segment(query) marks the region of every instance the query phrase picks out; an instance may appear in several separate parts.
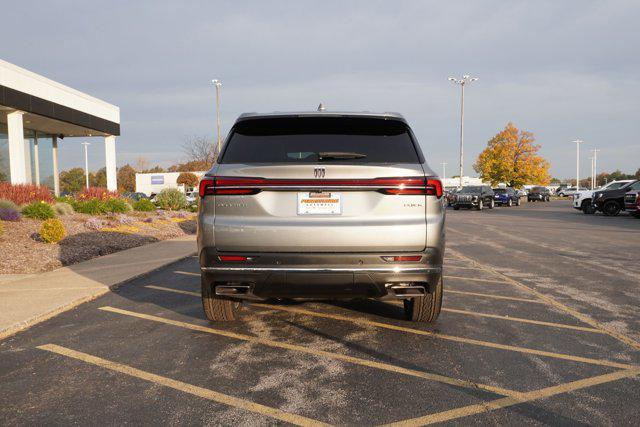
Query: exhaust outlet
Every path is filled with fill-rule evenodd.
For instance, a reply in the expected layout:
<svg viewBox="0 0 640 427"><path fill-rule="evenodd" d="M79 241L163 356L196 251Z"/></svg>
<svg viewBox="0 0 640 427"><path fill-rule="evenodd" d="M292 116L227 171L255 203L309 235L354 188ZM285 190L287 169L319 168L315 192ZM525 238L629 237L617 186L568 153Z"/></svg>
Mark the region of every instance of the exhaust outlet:
<svg viewBox="0 0 640 427"><path fill-rule="evenodd" d="M420 297L426 295L426 288L422 285L415 285L411 283L386 283L385 286L389 294L394 297L403 299L402 298Z"/></svg>
<svg viewBox="0 0 640 427"><path fill-rule="evenodd" d="M218 285L215 289L216 295L223 296L241 296L249 294L250 289L250 285Z"/></svg>

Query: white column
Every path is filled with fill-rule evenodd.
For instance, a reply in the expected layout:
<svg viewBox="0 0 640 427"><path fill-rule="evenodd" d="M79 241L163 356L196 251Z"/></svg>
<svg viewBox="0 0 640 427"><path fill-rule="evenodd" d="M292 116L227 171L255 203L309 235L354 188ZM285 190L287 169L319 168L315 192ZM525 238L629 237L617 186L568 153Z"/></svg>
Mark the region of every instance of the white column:
<svg viewBox="0 0 640 427"><path fill-rule="evenodd" d="M38 132L34 132L34 154L35 180L34 184L39 185L40 185L41 181L40 180L40 174L39 155L38 136Z"/></svg>
<svg viewBox="0 0 640 427"><path fill-rule="evenodd" d="M107 189L111 191L117 191L117 180L116 157L116 151L115 144L116 140L115 136L108 136L104 138L105 144L105 161L107 181Z"/></svg>
<svg viewBox="0 0 640 427"><path fill-rule="evenodd" d="M52 147L53 167L54 189L54 193L56 196L60 196L59 171L58 166L58 144L57 137L53 135L52 140Z"/></svg>
<svg viewBox="0 0 640 427"><path fill-rule="evenodd" d="M24 184L29 182L26 171L26 160L27 160L23 126L23 112L19 111L15 111L7 114L9 155L11 184Z"/></svg>

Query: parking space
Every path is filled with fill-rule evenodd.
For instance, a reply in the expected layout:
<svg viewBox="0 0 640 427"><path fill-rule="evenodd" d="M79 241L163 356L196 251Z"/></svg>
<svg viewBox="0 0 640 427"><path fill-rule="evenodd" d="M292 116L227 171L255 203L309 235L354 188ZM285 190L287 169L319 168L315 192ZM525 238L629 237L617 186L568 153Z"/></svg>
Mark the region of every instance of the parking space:
<svg viewBox="0 0 640 427"><path fill-rule="evenodd" d="M496 209L491 212L450 212L448 216L448 253L445 265L445 302L440 320L432 327L404 321L400 304L367 300L246 303L243 322L212 324L204 319L200 302L197 258L190 258L132 282L109 294L0 342L0 417L4 424L118 424L135 422L183 424L282 424L421 425L438 422L469 424L631 424L640 414L637 402L640 398L640 349L637 342L637 313L628 311L627 304L637 303L638 294L633 267L616 276L609 268L595 273L593 268L566 270L567 247L575 237L572 233L559 237L558 227L573 224L555 204ZM597 250L582 245L579 256L590 262L599 260ZM504 223L519 233L493 234ZM613 244L605 249L609 258L616 249L620 258L628 256ZM537 218L536 233L530 233L528 218Z"/></svg>

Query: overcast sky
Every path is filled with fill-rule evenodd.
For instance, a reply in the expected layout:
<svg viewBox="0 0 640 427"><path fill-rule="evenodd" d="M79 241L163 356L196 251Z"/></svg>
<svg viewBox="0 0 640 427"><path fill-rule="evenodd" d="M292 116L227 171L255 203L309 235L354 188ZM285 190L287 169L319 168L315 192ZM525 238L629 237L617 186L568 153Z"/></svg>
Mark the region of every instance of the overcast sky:
<svg viewBox="0 0 640 427"><path fill-rule="evenodd" d="M214 137L215 98L211 78L222 79L222 127L225 134L242 111L314 110L321 100L331 110L396 111L402 113L413 127L431 167L440 172L446 161L448 177L455 173L459 147L459 89L446 79L468 73L481 79L466 89L465 172L472 172L471 165L488 140L509 122L534 133L555 177L575 176L575 138L584 139L581 167L585 177L590 167L588 149L599 148L599 170L634 172L640 165L640 35L640 1L590 1L348 2L307 2L119 1L22 1L2 4L0 58L120 106L122 135L118 140L118 165L144 158L163 167L182 159L181 144L191 135ZM61 147L61 167L82 165L81 141L68 138ZM104 149L99 139L90 148L92 170L104 165Z"/></svg>

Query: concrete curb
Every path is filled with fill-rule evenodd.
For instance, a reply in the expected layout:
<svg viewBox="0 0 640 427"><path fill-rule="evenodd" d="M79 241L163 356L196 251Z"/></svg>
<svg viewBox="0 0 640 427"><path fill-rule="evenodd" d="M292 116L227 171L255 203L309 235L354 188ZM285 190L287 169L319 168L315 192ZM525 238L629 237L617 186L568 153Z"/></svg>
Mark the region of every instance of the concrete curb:
<svg viewBox="0 0 640 427"><path fill-rule="evenodd" d="M44 307L40 310L30 307L35 314L27 314L22 318L10 319L8 325L6 318L0 325L0 340L6 339L35 325L97 298L133 280L145 276L196 254L195 237L190 236L153 243L114 253L24 279L13 281L0 286L0 301L2 305L9 306L15 311L19 311L21 305L29 304L29 299L20 298L20 293L39 292L38 282L43 285L42 292L70 292L71 294L53 307ZM169 247L178 244L180 253L169 257L158 256L158 253L166 252ZM130 262L136 256L147 259L137 262ZM62 286L56 278L63 278L68 281ZM104 269L119 272L114 274L105 273ZM121 270L132 270L131 273L120 274ZM74 286L73 278L77 279L81 284ZM53 282L56 287L46 289ZM138 268L142 265L149 264L146 268ZM101 278L102 273L108 277Z"/></svg>

